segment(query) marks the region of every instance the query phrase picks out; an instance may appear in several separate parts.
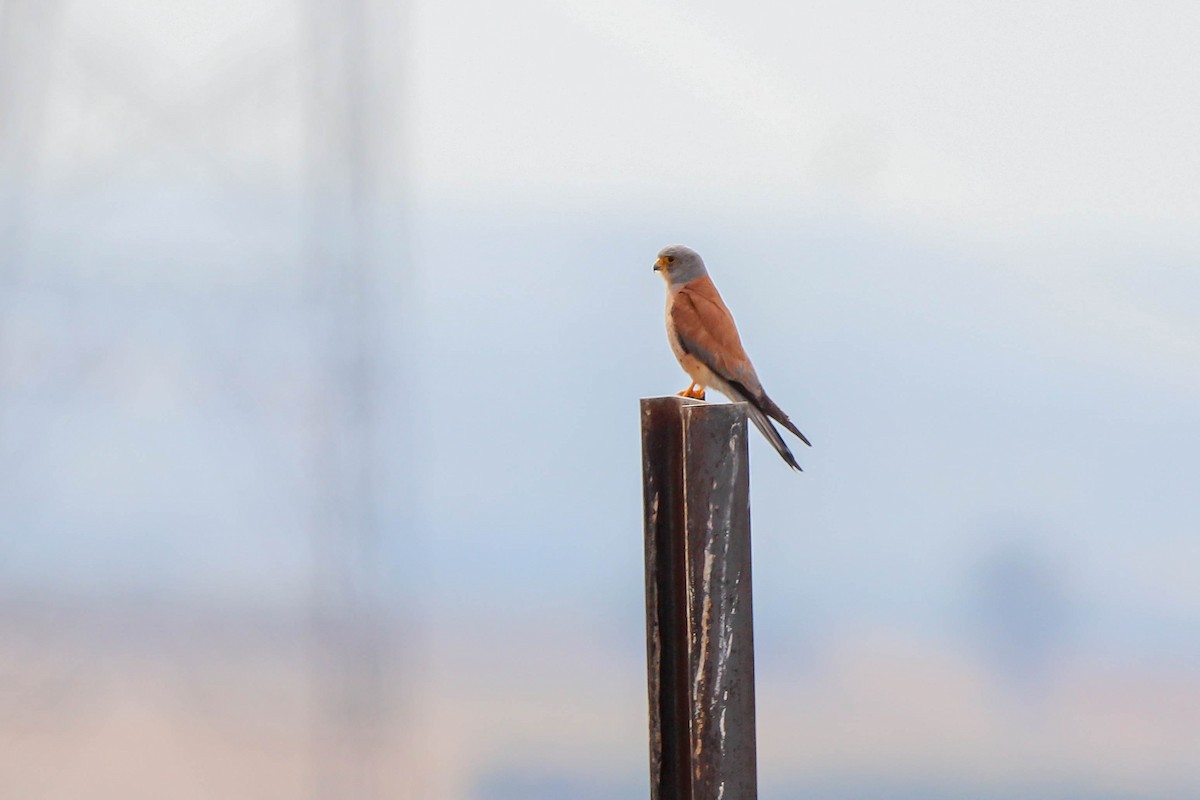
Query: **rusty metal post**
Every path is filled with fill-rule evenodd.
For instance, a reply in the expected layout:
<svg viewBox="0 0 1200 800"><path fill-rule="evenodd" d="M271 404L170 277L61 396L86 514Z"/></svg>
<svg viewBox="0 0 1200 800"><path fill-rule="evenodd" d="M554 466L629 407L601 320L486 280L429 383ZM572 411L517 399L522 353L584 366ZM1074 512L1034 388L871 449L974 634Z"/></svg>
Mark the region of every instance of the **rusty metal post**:
<svg viewBox="0 0 1200 800"><path fill-rule="evenodd" d="M747 418L742 404L712 405L675 396L641 400L643 460L651 785L651 800L753 800L757 797Z"/></svg>

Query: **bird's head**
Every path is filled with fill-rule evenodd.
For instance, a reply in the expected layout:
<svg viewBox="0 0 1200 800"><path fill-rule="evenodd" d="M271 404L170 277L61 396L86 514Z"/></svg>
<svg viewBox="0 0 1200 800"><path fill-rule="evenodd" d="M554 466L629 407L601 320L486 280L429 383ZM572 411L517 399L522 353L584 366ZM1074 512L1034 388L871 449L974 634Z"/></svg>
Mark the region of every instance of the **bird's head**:
<svg viewBox="0 0 1200 800"><path fill-rule="evenodd" d="M660 250L653 269L660 273L669 286L675 286L682 285L707 274L703 260L697 252L684 245L671 245Z"/></svg>

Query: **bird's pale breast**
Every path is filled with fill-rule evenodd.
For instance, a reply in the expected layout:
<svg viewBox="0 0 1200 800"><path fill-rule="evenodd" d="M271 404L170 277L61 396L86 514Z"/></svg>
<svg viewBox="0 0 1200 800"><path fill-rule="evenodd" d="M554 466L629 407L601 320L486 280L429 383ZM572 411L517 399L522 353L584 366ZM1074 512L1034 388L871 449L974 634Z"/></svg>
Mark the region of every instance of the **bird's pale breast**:
<svg viewBox="0 0 1200 800"><path fill-rule="evenodd" d="M704 387L711 387L719 384L708 366L685 350L675 327L671 312L675 297L675 292L669 292L666 307L666 327L669 344L678 362L692 380Z"/></svg>

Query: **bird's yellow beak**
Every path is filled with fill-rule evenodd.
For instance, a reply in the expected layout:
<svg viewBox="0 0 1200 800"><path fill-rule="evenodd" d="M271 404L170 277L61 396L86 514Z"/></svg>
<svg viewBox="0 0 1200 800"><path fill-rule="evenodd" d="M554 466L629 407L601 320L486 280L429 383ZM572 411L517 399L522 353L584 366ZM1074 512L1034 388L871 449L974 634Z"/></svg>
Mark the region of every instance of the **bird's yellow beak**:
<svg viewBox="0 0 1200 800"><path fill-rule="evenodd" d="M666 260L662 257L659 257L656 261L653 270L658 271L666 268L667 264Z"/></svg>

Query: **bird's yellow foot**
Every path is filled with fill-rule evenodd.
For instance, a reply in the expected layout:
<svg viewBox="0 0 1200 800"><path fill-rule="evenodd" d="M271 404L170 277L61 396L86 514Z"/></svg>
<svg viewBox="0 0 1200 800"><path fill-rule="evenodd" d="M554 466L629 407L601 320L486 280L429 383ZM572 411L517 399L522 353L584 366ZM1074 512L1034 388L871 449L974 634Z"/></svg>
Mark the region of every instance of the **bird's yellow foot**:
<svg viewBox="0 0 1200 800"><path fill-rule="evenodd" d="M701 400L705 400L705 389L694 382L688 388L676 394L679 396Z"/></svg>

